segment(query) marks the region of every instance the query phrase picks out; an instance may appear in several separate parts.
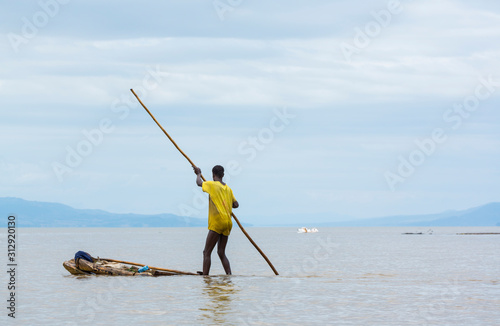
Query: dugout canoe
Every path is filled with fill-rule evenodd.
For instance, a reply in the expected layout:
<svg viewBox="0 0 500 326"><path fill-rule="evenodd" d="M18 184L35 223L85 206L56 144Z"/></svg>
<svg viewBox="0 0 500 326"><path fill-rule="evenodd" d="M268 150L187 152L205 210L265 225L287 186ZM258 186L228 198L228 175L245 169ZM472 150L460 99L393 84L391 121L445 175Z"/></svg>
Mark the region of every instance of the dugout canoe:
<svg viewBox="0 0 500 326"><path fill-rule="evenodd" d="M75 262L75 258L70 260L63 262L63 266L67 271L73 275L99 275L122 276L162 276L185 275L199 275L194 273L177 271L169 271L159 270L153 267L146 271L141 273L138 272L138 267L130 264L117 263L111 260L97 259L93 262L82 259L78 259L78 266Z"/></svg>

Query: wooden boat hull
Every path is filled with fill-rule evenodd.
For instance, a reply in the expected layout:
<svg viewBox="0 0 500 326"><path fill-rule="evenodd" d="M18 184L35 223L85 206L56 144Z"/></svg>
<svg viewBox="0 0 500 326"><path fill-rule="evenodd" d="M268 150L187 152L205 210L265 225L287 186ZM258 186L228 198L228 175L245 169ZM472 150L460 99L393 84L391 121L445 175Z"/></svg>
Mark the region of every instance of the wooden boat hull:
<svg viewBox="0 0 500 326"><path fill-rule="evenodd" d="M63 262L63 267L72 274L75 275L84 275L88 274L88 273L77 268L75 263L74 259L71 259L71 260Z"/></svg>
<svg viewBox="0 0 500 326"><path fill-rule="evenodd" d="M74 259L72 259L67 261L63 262L63 267L73 275L93 275L91 274L99 275L122 276L165 276L180 275L179 273L162 271L151 269L145 272L139 273L137 267L113 263L102 260L95 262L90 262L79 258L78 267Z"/></svg>

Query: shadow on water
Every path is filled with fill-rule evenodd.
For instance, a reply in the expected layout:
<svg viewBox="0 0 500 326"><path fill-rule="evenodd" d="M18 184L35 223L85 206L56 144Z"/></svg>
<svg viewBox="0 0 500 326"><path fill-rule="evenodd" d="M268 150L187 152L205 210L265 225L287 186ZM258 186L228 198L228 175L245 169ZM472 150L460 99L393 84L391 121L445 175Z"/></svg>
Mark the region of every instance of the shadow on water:
<svg viewBox="0 0 500 326"><path fill-rule="evenodd" d="M198 309L202 312L201 316L203 320L217 325L224 324L229 324L227 318L232 309L231 304L235 296L239 291L232 281L230 276L216 276L218 277L204 276L204 283L203 294L206 298L206 305Z"/></svg>

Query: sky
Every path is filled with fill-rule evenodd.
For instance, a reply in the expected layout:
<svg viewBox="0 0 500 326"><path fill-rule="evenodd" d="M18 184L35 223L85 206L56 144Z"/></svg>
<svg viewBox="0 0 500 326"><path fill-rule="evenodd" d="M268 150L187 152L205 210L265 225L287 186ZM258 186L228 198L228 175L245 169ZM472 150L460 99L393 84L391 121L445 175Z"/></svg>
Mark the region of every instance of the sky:
<svg viewBox="0 0 500 326"><path fill-rule="evenodd" d="M186 154L200 167L206 179L211 179L211 168L218 163L226 167L226 178L241 206L235 212L241 221L258 225L319 222L404 214L423 214L473 207L500 200L500 3L491 1L408 0L333 1L182 0L172 1L97 1L44 0L3 2L0 17L0 197L18 197L28 200L58 202L77 208L103 209L111 212L148 214L165 213L197 217L207 216L207 197L196 185L192 168L132 96L131 87Z"/></svg>

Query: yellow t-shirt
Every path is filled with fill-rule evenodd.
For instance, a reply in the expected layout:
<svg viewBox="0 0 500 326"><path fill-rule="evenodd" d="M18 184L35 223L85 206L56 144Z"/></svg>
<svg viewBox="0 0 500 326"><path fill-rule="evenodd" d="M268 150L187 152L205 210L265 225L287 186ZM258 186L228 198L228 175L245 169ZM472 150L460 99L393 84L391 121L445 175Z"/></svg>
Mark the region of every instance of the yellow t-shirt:
<svg viewBox="0 0 500 326"><path fill-rule="evenodd" d="M229 235L232 228L232 221L231 217L232 211L232 205L235 200L232 190L227 184L225 185L217 181L205 181L202 185L202 190L209 194L209 204L208 229L220 234L227 236Z"/></svg>

